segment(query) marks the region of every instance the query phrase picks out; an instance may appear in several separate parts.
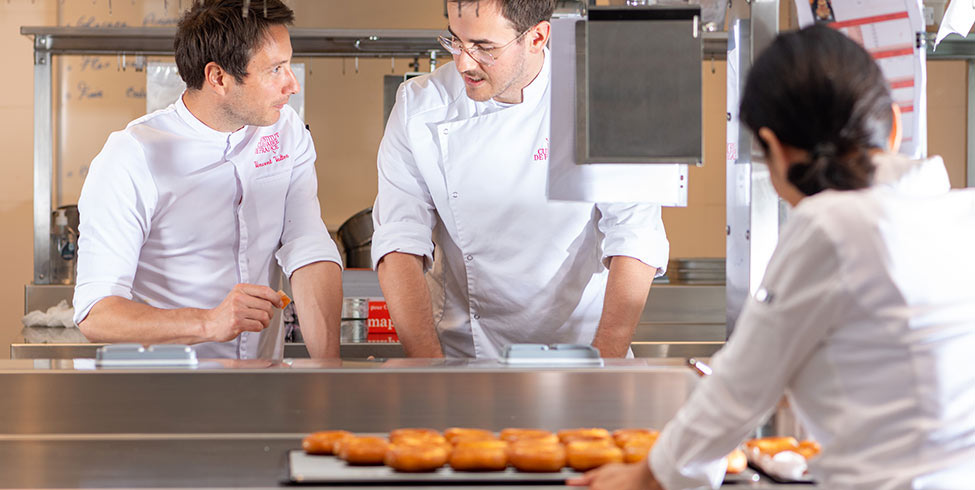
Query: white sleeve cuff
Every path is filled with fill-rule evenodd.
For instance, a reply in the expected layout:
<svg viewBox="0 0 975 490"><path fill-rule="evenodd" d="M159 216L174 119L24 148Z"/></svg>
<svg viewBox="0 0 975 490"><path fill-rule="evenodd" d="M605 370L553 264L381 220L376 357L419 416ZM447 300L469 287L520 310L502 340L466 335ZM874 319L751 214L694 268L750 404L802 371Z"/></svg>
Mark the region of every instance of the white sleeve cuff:
<svg viewBox="0 0 975 490"><path fill-rule="evenodd" d="M375 270L381 258L392 252L398 252L424 257L424 272L432 268L434 247L432 239L432 231L422 224L406 222L386 223L374 231L371 250L373 267Z"/></svg>
<svg viewBox="0 0 975 490"><path fill-rule="evenodd" d="M88 315L90 311L97 302L109 296L116 296L131 300L132 296L130 287L108 282L93 282L89 283L80 284L75 287L73 298L74 316L73 320L76 325L80 324Z"/></svg>
<svg viewBox="0 0 975 490"><path fill-rule="evenodd" d="M343 268L343 263L337 247L330 237L322 237L316 233L297 238L282 246L275 255L286 277L290 277L296 270L311 263L324 261L333 262Z"/></svg>

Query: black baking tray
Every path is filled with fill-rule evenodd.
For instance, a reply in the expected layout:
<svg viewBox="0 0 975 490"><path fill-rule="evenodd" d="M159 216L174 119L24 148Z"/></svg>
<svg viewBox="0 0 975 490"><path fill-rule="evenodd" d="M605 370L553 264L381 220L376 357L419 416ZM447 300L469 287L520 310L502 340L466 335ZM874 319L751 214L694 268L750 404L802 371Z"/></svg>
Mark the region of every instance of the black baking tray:
<svg viewBox="0 0 975 490"><path fill-rule="evenodd" d="M763 479L771 481L778 484L808 484L813 485L817 483L808 474L799 479L795 479L787 478L777 475L773 472L767 472L759 465L750 460L748 461L748 467Z"/></svg>
<svg viewBox="0 0 975 490"><path fill-rule="evenodd" d="M429 485L485 484L498 485L519 484L524 485L537 484L541 485L564 484L567 479L580 476L580 472L565 468L561 472L543 473L520 472L511 467L504 471L484 472L470 472L454 471L448 465L433 472L411 473L398 472L386 466L357 466L349 465L334 456L310 455L301 450L290 450L286 456L286 473L283 483L291 485ZM742 474L726 475L725 484L746 483L758 480L755 471L745 470Z"/></svg>

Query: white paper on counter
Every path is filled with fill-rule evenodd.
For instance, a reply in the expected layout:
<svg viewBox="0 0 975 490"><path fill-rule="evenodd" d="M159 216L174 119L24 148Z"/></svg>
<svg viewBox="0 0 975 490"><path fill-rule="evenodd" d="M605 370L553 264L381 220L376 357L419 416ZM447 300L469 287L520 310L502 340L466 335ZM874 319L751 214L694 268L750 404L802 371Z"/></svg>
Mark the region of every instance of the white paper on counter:
<svg viewBox="0 0 975 490"><path fill-rule="evenodd" d="M917 37L925 28L921 0L795 0L800 26L805 27L816 22L824 23L842 32L862 45L874 57L890 84L893 100L901 107L903 127L903 138L900 152L915 158L924 158L927 152L926 97L926 52L923 45L918 46ZM975 0L954 0L959 3L970 3Z"/></svg>
<svg viewBox="0 0 975 490"><path fill-rule="evenodd" d="M940 42L950 34L955 33L967 38L967 35L975 24L975 0L954 0L948 6L943 18L935 39L934 44L935 49Z"/></svg>
<svg viewBox="0 0 975 490"><path fill-rule="evenodd" d="M678 206L683 207L687 205L687 164L621 164L617 163L575 164L575 99L576 95L575 72L575 24L580 18L558 18L552 20L552 70L551 93L551 135L547 195L550 200L559 200L610 203L615 202L647 202L667 206ZM660 117L672 117L661 113Z"/></svg>

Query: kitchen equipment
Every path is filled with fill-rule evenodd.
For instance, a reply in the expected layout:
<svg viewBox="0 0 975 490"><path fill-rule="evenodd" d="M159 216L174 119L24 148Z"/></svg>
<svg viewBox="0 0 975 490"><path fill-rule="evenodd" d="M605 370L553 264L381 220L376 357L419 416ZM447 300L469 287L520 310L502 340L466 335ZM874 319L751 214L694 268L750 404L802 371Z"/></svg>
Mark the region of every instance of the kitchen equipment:
<svg viewBox="0 0 975 490"><path fill-rule="evenodd" d="M344 253L345 266L348 268L372 269L371 248L371 243L362 246L350 249L346 249Z"/></svg>
<svg viewBox="0 0 975 490"><path fill-rule="evenodd" d="M50 259L50 279L52 284L74 284L77 267L77 252L79 217L77 205L66 205L55 209L52 213Z"/></svg>
<svg viewBox="0 0 975 490"><path fill-rule="evenodd" d="M162 344L146 347L136 343L123 343L119 344L112 344L101 347L96 351L96 367L136 367L140 368L155 367L195 367L198 363L195 350L188 345L176 344Z"/></svg>
<svg viewBox="0 0 975 490"><path fill-rule="evenodd" d="M348 219L339 227L337 235L344 251L345 265L350 268L371 268L371 243L373 231L373 226L371 214L373 209L370 207L358 212Z"/></svg>
<svg viewBox="0 0 975 490"><path fill-rule="evenodd" d="M340 335L342 343L358 343L367 341L368 331L368 315L369 305L368 298L362 298L350 297L343 300L341 319Z"/></svg>
<svg viewBox="0 0 975 490"><path fill-rule="evenodd" d="M672 277L675 282L690 284L721 284L725 283L726 276L725 271L725 258L680 258L671 261L668 272Z"/></svg>
<svg viewBox="0 0 975 490"><path fill-rule="evenodd" d="M603 362L598 349L590 345L572 344L512 344L506 348L500 361L504 364L515 365L562 365L585 366L602 366Z"/></svg>

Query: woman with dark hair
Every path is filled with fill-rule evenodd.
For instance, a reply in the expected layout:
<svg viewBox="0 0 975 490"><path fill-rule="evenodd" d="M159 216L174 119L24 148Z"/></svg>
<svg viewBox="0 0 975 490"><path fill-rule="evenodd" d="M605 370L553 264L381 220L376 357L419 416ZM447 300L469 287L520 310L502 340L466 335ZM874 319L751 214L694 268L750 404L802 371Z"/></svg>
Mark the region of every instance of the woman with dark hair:
<svg viewBox="0 0 975 490"><path fill-rule="evenodd" d="M754 430L785 393L807 432L822 445L822 454L810 461L810 474L827 489L969 489L975 481L975 292L975 194L972 190L951 191L941 158L916 161L898 154L900 117L881 72L869 54L844 35L826 27L817 26L780 35L755 63L746 85L740 114L765 150L771 180L777 193L793 206L759 290L747 301L729 341L713 360L713 375L703 380L661 434L646 463L604 466L571 483L606 489L718 487L727 466L723 458Z"/></svg>

